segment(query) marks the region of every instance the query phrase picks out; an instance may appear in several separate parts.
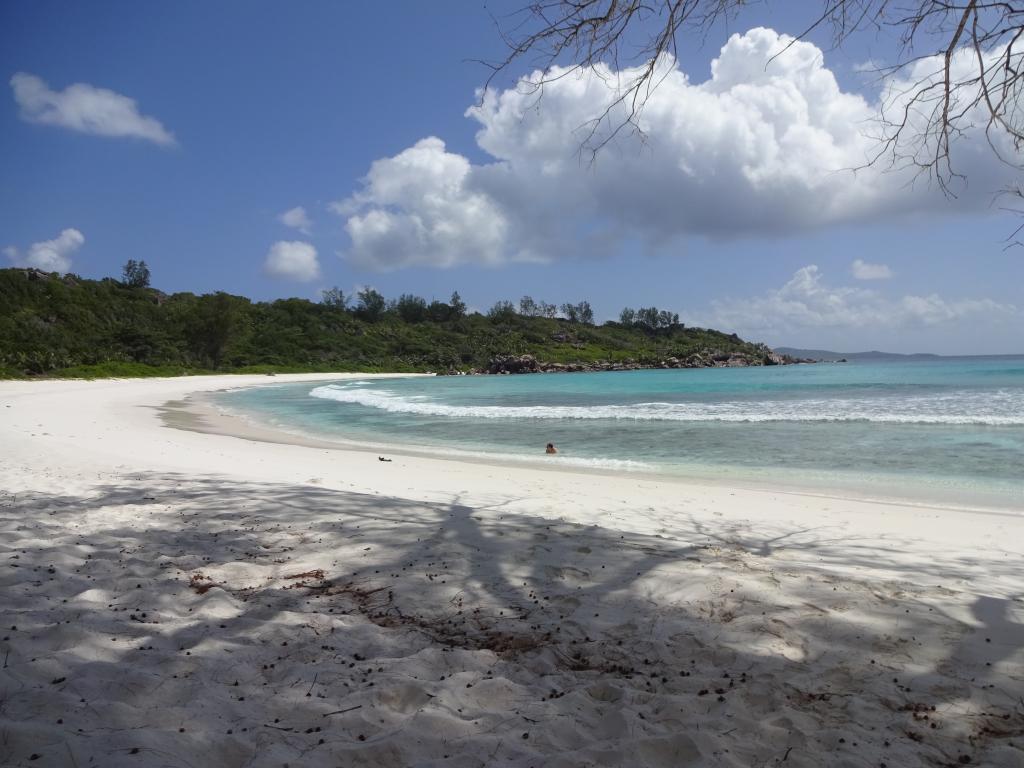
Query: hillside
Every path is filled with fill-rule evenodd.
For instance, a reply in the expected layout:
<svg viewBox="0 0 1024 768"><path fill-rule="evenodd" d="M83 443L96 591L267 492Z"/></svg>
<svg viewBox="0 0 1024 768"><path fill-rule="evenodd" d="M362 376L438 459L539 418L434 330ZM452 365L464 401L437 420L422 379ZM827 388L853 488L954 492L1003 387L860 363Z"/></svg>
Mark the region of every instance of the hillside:
<svg viewBox="0 0 1024 768"><path fill-rule="evenodd" d="M488 315L462 313L461 307L409 297L369 310L292 298L263 303L224 293L197 296L188 292L168 295L151 288L130 287L111 279L97 281L21 269L0 269L0 375L8 377L171 375L212 371L413 371L476 372L516 370L757 365L785 362L764 346L713 330L684 327L672 319L666 327L610 322L600 326L558 318L519 315L508 303Z"/></svg>

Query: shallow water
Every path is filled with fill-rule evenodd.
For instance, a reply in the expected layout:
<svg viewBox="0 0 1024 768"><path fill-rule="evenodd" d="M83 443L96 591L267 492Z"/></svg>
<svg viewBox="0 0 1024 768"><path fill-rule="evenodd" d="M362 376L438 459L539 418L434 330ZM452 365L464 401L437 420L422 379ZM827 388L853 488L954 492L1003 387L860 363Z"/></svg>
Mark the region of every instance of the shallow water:
<svg viewBox="0 0 1024 768"><path fill-rule="evenodd" d="M824 364L740 369L655 370L603 373L359 380L327 385L295 384L248 389L217 395L217 405L284 429L320 437L412 447L436 453L468 453L500 460L529 461L744 482L753 484L853 490L871 495L923 498L954 503L983 503L1024 510L1024 356L871 363ZM546 442L554 442L560 451L554 459L542 454Z"/></svg>

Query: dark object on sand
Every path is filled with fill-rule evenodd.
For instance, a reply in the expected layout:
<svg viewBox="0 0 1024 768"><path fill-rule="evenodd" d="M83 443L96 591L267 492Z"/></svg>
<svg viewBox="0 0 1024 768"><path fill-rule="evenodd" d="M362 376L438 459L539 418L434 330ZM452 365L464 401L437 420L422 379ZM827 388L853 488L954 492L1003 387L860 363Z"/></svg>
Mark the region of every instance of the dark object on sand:
<svg viewBox="0 0 1024 768"><path fill-rule="evenodd" d="M386 458L382 456L378 456L378 460L382 462L389 462L393 461L389 458Z"/></svg>

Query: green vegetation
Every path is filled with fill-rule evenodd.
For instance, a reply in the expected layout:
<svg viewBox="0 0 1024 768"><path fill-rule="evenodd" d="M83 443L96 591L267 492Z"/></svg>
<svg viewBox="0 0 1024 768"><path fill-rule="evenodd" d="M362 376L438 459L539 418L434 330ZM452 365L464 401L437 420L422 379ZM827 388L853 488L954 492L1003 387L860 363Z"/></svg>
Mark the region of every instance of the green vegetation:
<svg viewBox="0 0 1024 768"><path fill-rule="evenodd" d="M551 305L526 303L529 315L516 311L512 302L499 302L487 316L469 313L457 292L446 302L405 295L391 302L370 288L360 292L353 303L336 288L326 292L321 304L294 298L262 303L224 293L197 296L190 293L167 294L139 284L138 264L123 282L107 278L97 281L20 269L0 269L0 377L40 376L83 377L161 376L220 372L435 371L482 369L496 356L531 354L544 363L632 362L656 366L663 359L710 351L743 353L761 361L768 349L716 331L684 327L666 313L653 312L659 324L609 322L597 327L583 320L592 317L588 303L568 304L576 321L552 316Z"/></svg>
<svg viewBox="0 0 1024 768"><path fill-rule="evenodd" d="M122 281L126 286L137 288L146 288L150 286L150 271L144 260L142 261L129 260L123 268Z"/></svg>

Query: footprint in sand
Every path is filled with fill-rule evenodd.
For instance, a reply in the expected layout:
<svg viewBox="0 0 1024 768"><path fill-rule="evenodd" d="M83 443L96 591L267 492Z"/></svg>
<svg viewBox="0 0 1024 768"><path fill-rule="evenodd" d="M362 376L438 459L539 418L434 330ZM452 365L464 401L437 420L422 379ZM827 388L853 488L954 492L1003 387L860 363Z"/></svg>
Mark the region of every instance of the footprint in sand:
<svg viewBox="0 0 1024 768"><path fill-rule="evenodd" d="M618 701L622 698L623 694L622 690L616 686L606 682L599 682L589 687L586 692L592 698L598 701L605 702L614 702Z"/></svg>
<svg viewBox="0 0 1024 768"><path fill-rule="evenodd" d="M411 684L398 684L392 688L382 691L378 694L377 701L379 706L404 715L416 712L428 703L434 697L418 686Z"/></svg>
<svg viewBox="0 0 1024 768"><path fill-rule="evenodd" d="M717 597L722 595L725 591L724 583L722 579L716 577L709 581L707 585L707 589L710 594Z"/></svg>
<svg viewBox="0 0 1024 768"><path fill-rule="evenodd" d="M544 566L544 573L548 578L553 579L563 580L569 577L572 577L578 580L590 578L590 572L570 566L563 567L551 566Z"/></svg>
<svg viewBox="0 0 1024 768"><path fill-rule="evenodd" d="M683 734L678 734L668 737L645 739L636 744L635 752L641 764L657 768L675 768L676 766L693 764L700 760L703 756L693 739Z"/></svg>

